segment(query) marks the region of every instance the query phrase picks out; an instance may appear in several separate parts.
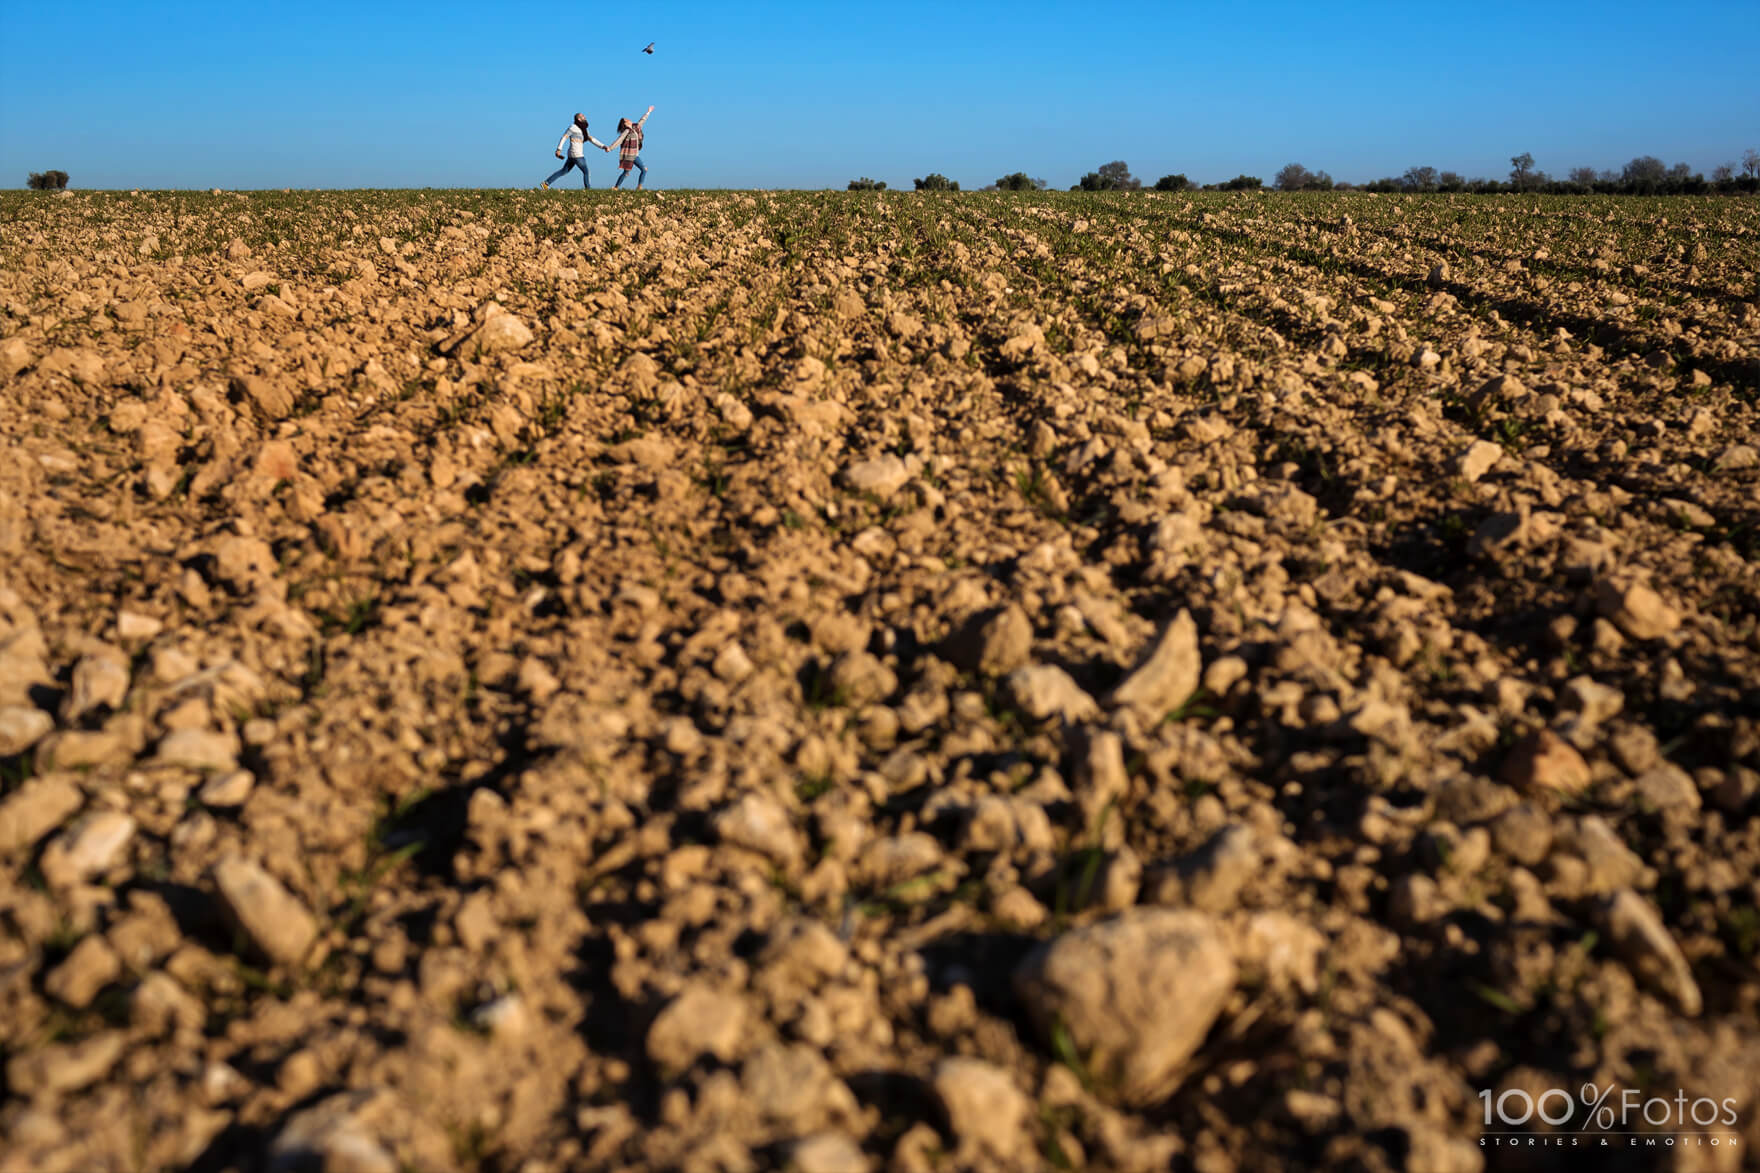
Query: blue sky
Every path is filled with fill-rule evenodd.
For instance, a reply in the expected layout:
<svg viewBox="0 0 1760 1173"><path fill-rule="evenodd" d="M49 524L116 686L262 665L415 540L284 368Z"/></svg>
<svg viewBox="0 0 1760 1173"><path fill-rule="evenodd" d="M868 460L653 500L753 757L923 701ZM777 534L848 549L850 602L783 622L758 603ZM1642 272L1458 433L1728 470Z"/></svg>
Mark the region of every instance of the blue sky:
<svg viewBox="0 0 1760 1173"><path fill-rule="evenodd" d="M0 186L22 186L28 171L61 168L83 187L531 187L553 168L552 148L574 110L586 112L594 135L608 140L618 116L656 104L644 153L658 187L837 187L862 174L908 188L913 177L937 170L973 188L1020 169L1064 188L1103 162L1123 158L1145 180L1178 171L1204 183L1246 172L1267 179L1291 160L1358 182L1422 165L1503 178L1511 155L1525 150L1554 175L1576 166L1615 167L1642 153L1706 170L1760 146L1760 71L1753 66L1760 0L1637 2L1184 3L917 3L583 3L332 0L133 4L50 0L0 0ZM613 178L612 157L593 152L595 187Z"/></svg>

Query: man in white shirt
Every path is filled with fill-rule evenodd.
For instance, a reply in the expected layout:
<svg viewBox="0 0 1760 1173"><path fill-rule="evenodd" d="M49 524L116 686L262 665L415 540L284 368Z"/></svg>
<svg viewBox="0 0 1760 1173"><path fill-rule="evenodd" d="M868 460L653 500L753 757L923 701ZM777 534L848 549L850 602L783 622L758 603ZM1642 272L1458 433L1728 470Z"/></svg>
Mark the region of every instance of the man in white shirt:
<svg viewBox="0 0 1760 1173"><path fill-rule="evenodd" d="M566 174L571 168L578 167L582 175L584 189L590 189L590 176L584 160L584 144L589 142L603 150L610 150L606 145L593 138L588 131L588 122L583 114L576 112L571 123L558 143L555 153L557 158L564 159L564 148L568 149L567 156L563 166L541 183L541 189L548 190L553 182Z"/></svg>

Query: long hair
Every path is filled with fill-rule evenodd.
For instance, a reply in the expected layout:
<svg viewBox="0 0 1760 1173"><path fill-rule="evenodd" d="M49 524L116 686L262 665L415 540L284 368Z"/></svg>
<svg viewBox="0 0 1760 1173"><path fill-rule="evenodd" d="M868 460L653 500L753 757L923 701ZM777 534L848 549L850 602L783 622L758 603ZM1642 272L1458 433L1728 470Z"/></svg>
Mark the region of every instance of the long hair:
<svg viewBox="0 0 1760 1173"><path fill-rule="evenodd" d="M620 133L632 128L633 124L625 117L620 117L618 122L617 129Z"/></svg>

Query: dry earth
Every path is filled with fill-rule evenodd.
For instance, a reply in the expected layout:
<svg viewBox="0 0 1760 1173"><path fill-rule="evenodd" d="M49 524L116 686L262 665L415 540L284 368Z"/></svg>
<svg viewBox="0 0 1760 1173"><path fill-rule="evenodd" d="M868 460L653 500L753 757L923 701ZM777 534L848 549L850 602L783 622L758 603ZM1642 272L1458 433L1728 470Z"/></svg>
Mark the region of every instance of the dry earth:
<svg viewBox="0 0 1760 1173"><path fill-rule="evenodd" d="M8 1170L504 1170L1405 1169L1740 1168L1760 1144L1760 308L1760 205L1739 200L604 193L0 195L0 1162ZM1493 1148L1480 1096L1584 1084L1733 1100L1715 1147Z"/></svg>

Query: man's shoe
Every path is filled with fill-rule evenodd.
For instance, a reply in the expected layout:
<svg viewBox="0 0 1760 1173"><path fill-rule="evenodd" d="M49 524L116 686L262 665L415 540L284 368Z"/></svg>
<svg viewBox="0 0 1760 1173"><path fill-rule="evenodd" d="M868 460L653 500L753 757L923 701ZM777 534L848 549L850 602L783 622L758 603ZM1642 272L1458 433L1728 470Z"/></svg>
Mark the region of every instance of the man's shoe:
<svg viewBox="0 0 1760 1173"><path fill-rule="evenodd" d="M547 182L543 182L540 186L540 190L549 190L551 185Z"/></svg>

